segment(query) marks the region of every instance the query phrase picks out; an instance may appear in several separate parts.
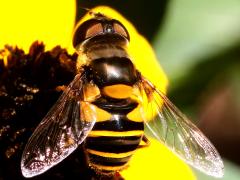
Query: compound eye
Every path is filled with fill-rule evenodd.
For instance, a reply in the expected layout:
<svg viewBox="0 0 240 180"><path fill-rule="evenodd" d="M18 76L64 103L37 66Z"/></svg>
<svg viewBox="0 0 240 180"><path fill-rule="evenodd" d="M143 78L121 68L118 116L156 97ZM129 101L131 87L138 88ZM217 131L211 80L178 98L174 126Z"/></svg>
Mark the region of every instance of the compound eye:
<svg viewBox="0 0 240 180"><path fill-rule="evenodd" d="M85 39L87 39L91 37L93 37L99 34L103 33L103 28L101 23L98 23L94 24L88 28L85 35Z"/></svg>
<svg viewBox="0 0 240 180"><path fill-rule="evenodd" d="M119 34L124 37L128 39L129 41L129 35L126 29L123 25L118 22L114 22L113 25L113 26L115 33Z"/></svg>
<svg viewBox="0 0 240 180"><path fill-rule="evenodd" d="M88 20L83 23L78 25L75 30L73 38L73 45L75 49L79 44L80 44L87 39L95 36L99 34L103 33L103 28L101 22L97 20L93 19L89 20Z"/></svg>

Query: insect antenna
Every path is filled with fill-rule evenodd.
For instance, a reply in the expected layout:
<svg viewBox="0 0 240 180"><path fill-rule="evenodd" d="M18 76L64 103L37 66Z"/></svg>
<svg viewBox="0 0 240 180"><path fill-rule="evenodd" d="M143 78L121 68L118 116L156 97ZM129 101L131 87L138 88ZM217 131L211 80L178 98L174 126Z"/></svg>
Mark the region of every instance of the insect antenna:
<svg viewBox="0 0 240 180"><path fill-rule="evenodd" d="M94 12L93 10L86 7L82 7L82 6L79 8L89 13L89 15L90 15L98 19L99 19L106 18L104 19L109 18L107 16L100 12Z"/></svg>

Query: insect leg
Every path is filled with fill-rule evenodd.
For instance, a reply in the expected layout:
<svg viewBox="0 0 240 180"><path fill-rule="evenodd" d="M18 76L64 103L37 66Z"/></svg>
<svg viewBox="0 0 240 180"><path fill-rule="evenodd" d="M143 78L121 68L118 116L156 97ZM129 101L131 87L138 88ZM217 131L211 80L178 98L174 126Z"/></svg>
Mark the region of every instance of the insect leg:
<svg viewBox="0 0 240 180"><path fill-rule="evenodd" d="M145 135L143 135L142 140L139 146L137 147L140 148L144 148L149 146L150 144L150 142ZM142 144L143 141L144 144Z"/></svg>

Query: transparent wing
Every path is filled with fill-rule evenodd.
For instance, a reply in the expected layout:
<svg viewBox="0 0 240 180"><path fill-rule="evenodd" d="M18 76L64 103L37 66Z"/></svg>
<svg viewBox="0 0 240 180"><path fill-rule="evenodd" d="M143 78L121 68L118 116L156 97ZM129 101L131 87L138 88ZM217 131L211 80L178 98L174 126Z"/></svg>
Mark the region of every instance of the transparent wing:
<svg viewBox="0 0 240 180"><path fill-rule="evenodd" d="M75 78L65 90L56 103L49 112L43 119L34 132L30 138L25 148L22 156L21 165L22 174L26 177L30 177L38 175L44 172L61 161L74 151L78 146L85 139L89 132L92 128L95 122L94 113L89 109L84 112L81 108L82 102L80 101L82 94L82 88L85 82L85 75L77 75Z"/></svg>
<svg viewBox="0 0 240 180"><path fill-rule="evenodd" d="M211 143L195 125L171 103L167 97L162 93L154 88L154 86L147 80L143 79L142 87L141 87L142 96L146 98L147 103L143 103L144 111L145 125L151 134L168 147L176 154L182 159L192 166L209 175L217 177L223 177L223 163L216 149Z"/></svg>

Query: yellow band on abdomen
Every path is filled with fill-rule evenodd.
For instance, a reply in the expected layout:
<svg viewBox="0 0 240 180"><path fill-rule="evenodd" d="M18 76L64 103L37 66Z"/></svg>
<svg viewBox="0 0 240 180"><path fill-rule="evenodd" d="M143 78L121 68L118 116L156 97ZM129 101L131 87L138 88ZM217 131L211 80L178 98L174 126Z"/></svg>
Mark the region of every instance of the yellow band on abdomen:
<svg viewBox="0 0 240 180"><path fill-rule="evenodd" d="M103 157L118 158L124 158L132 155L135 151L136 150L122 153L111 153L98 151L89 149L87 149L88 154L89 153Z"/></svg>
<svg viewBox="0 0 240 180"><path fill-rule="evenodd" d="M144 132L141 130L124 131L120 132L121 131L108 131L102 130L104 131L98 130L93 130L89 133L88 137L106 136L122 137L127 136L138 136L143 135Z"/></svg>

